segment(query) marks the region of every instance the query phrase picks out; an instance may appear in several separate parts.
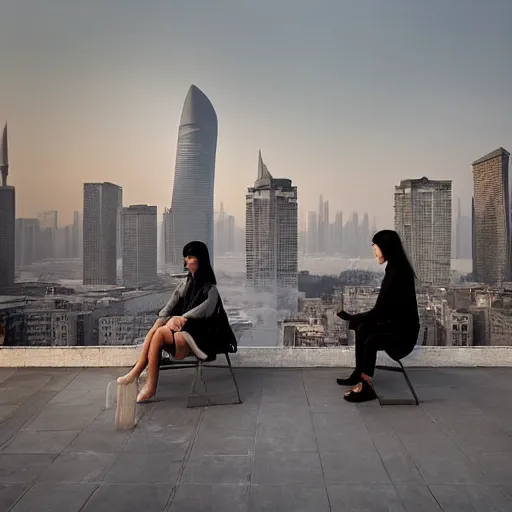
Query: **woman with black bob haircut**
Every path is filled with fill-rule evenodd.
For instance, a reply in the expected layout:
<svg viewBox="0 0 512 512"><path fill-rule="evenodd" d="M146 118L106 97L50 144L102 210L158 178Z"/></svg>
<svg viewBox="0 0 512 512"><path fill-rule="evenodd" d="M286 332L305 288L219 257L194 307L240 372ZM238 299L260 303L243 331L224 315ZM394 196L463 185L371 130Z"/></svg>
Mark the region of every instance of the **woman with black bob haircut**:
<svg viewBox="0 0 512 512"><path fill-rule="evenodd" d="M350 402L362 402L378 398L371 384L375 369L378 350L385 350L393 359L401 359L410 353L416 344L420 328L416 297L415 282L416 275L407 257L399 236L394 230L384 230L375 234L372 240L373 252L379 264L387 263L384 277L375 306L370 311L359 314L350 314L342 310L337 316L349 322L349 329L356 331L355 351L356 359L356 367L348 379L336 379L339 385L354 386L343 397Z"/></svg>
<svg viewBox="0 0 512 512"><path fill-rule="evenodd" d="M128 374L118 379L119 384L129 384L139 377L143 370L148 366L146 386L137 397L138 402L147 401L155 396L157 387L162 348L178 361L192 355L203 361L210 361L216 359L216 354L237 352L237 341L231 327L216 285L217 281L211 265L208 249L204 242L194 241L187 244L182 251L188 273L186 280L176 288L170 299L160 312L158 318L146 337L138 361Z"/></svg>

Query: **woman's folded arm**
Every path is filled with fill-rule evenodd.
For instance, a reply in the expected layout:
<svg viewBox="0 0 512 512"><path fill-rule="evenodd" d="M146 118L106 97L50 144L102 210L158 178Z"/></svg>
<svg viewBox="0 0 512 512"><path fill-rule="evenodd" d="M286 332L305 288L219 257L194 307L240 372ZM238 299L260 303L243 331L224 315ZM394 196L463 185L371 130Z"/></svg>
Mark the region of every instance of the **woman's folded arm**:
<svg viewBox="0 0 512 512"><path fill-rule="evenodd" d="M211 286L206 300L194 308L190 310L182 315L184 318L193 319L204 319L208 318L213 315L216 309L219 299L219 294L216 286Z"/></svg>

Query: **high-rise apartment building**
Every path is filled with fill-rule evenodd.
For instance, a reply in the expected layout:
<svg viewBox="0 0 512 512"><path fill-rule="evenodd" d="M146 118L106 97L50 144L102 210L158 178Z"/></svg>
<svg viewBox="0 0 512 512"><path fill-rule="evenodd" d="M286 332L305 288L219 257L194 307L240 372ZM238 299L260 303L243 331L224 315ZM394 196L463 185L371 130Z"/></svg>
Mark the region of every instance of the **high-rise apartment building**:
<svg viewBox="0 0 512 512"><path fill-rule="evenodd" d="M15 222L15 244L16 248L15 252L16 262L16 266L27 266L32 264L39 259L40 254L39 250L40 234L39 220L34 218L18 218Z"/></svg>
<svg viewBox="0 0 512 512"><path fill-rule="evenodd" d="M253 187L249 188L246 197L246 273L248 284L256 289L267 289L279 292L286 289L297 289L298 283L298 216L297 187L292 185L292 181L288 179L274 179L263 162L260 151L258 165L258 177Z"/></svg>
<svg viewBox="0 0 512 512"><path fill-rule="evenodd" d="M0 142L0 170L1 174L0 195L0 287L5 286L10 286L14 283L15 275L15 188L7 184L7 179L9 170L8 147L7 123L4 128Z"/></svg>
<svg viewBox="0 0 512 512"><path fill-rule="evenodd" d="M510 153L501 147L496 150L475 161L472 165L473 171L474 194L473 209L473 231L474 235L473 250L473 271L475 280L487 284L498 285L511 279L511 237L509 183L508 170Z"/></svg>
<svg viewBox="0 0 512 512"><path fill-rule="evenodd" d="M123 234L123 252L122 256L123 274L123 284L128 287L137 288L155 282L157 278L157 206L133 205L122 209L121 223Z"/></svg>
<svg viewBox="0 0 512 512"><path fill-rule="evenodd" d="M191 240L200 240L208 246L213 265L214 212L213 205L215 166L217 139L217 116L211 103L205 94L193 84L189 90L183 108L179 128L171 209L172 213L172 247L169 262L182 269L182 249Z"/></svg>
<svg viewBox="0 0 512 512"><path fill-rule="evenodd" d="M116 264L118 232L118 214L119 208L122 203L122 187L106 182L104 183L84 183L83 246L83 282L87 285L116 285Z"/></svg>
<svg viewBox="0 0 512 512"><path fill-rule="evenodd" d="M425 177L419 179L410 179L401 181L399 185L395 187L395 229L399 234L420 282L423 286L441 286L449 284L450 280L452 221L452 182L448 180L432 180Z"/></svg>

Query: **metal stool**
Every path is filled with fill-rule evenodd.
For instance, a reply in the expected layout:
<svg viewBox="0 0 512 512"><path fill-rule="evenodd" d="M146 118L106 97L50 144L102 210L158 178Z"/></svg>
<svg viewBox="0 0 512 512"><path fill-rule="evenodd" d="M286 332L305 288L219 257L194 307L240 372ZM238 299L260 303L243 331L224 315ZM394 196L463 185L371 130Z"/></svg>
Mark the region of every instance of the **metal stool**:
<svg viewBox="0 0 512 512"><path fill-rule="evenodd" d="M409 399L389 399L382 397L377 394L380 405L419 405L419 400L410 380L408 375L401 361L404 357L400 359L396 359L390 356L398 365L398 367L394 366L378 365L376 367L377 369L394 372L401 373L403 374L405 379L413 398ZM424 330L424 334L423 345L426 344L428 332L427 326Z"/></svg>
<svg viewBox="0 0 512 512"><path fill-rule="evenodd" d="M160 370L167 370L189 368L194 368L196 369L190 395L189 396L187 407L189 408L219 405L239 404L243 403L241 398L237 381L233 370L228 352L224 354L228 365L211 364L207 361L201 361L197 359L192 360L176 361L169 357L163 358L160 364ZM237 400L225 401L215 401L215 399L226 395L228 393L223 393L209 394L206 383L204 379L203 367L212 368L228 368L236 389ZM205 391L203 395L196 393L197 383L200 378Z"/></svg>

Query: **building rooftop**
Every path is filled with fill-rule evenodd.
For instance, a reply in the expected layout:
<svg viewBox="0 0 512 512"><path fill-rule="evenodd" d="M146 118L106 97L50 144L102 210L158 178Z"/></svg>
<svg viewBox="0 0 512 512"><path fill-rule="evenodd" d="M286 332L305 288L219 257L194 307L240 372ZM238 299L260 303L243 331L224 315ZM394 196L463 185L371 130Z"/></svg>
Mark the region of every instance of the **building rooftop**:
<svg viewBox="0 0 512 512"><path fill-rule="evenodd" d="M508 157L510 156L510 153L502 147L500 147L492 152L478 159L472 163L473 166L479 164L483 163L494 158L501 157L501 156Z"/></svg>
<svg viewBox="0 0 512 512"><path fill-rule="evenodd" d="M133 432L114 431L114 409L104 409L106 385L123 370L101 369L63 369L0 369L0 511L51 510L109 512L132 510L163 511L248 510L310 511L411 511L512 510L512 408L508 406L512 389L512 369L410 369L410 375L421 401L420 406L379 406L378 402L356 405L346 403L334 379L348 369L235 369L244 404L193 409L186 408L193 370L163 372L157 401L138 407L139 421ZM376 387L383 395L392 396L405 393L400 374L377 374ZM228 371L211 369L204 371L210 391L231 389Z"/></svg>

